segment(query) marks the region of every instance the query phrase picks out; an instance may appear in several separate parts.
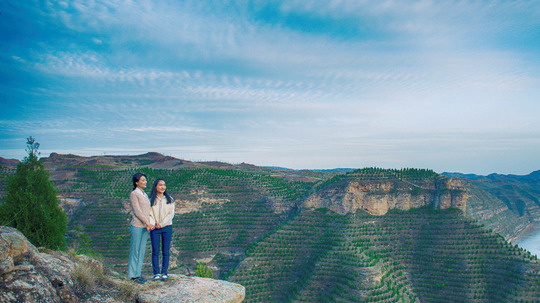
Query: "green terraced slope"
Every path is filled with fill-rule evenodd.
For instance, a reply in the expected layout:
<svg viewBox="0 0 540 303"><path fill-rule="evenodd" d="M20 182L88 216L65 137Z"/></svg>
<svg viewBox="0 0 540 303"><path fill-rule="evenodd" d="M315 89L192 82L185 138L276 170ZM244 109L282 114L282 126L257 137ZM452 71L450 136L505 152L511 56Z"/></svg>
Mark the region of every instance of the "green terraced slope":
<svg viewBox="0 0 540 303"><path fill-rule="evenodd" d="M170 273L192 274L199 260L209 265L216 277L239 283L246 287L246 302L540 302L540 265L536 257L512 244L457 209L435 210L430 207L416 208L408 211L390 210L383 216L375 216L358 209L354 213L338 214L324 208L310 210L302 207L307 198L321 192L345 190L351 177L360 184L388 182L404 188L408 195L419 196L437 186L438 175L428 170L388 170L373 168L359 170L346 174L298 172L280 172L254 167L225 165L220 168L190 164L174 169L152 168L153 160L144 159L146 167L133 168L108 165L73 164L58 166L51 176L61 176L53 180L69 212L68 243L79 252L102 256L112 268L125 273L129 247L129 196L133 172L140 171L146 172L151 182L158 176L166 180L170 194L175 198L179 212L174 219L174 231ZM474 208L479 212L490 208L489 203L481 204L482 198L491 201L495 195L487 190L473 189ZM8 168L3 168L1 182L13 171ZM150 275L151 267L148 261L143 272ZM136 158L129 158L130 163L143 163ZM125 164L122 158L113 158L115 162ZM168 159L178 165L179 161Z"/></svg>
<svg viewBox="0 0 540 303"><path fill-rule="evenodd" d="M64 180L75 184L71 187L63 189L59 194L84 197L84 203L69 219L69 242L74 246L84 250L89 247L110 260L119 271L124 270L129 250L129 194L132 189L130 180L135 171L143 171L151 181L159 177L166 179L169 193L176 199L180 213L175 216L173 223L175 231L173 242L175 247L178 267L194 269L197 258L207 258L222 250L228 258L222 262L221 275L225 276L240 260L249 246L278 227L287 220L291 209L295 208L295 203L307 195L308 190L313 186L313 182L287 181L282 178L273 176L269 173L265 174L228 169L204 168L190 168L175 170L145 168L121 170L106 170L86 167L77 169L74 181ZM276 209L276 205L286 205L287 212ZM189 204L189 213L181 210L184 204Z"/></svg>
<svg viewBox="0 0 540 303"><path fill-rule="evenodd" d="M406 212L393 211L384 216L373 216L363 213L359 213L340 216L325 210L301 213L280 230L262 241L249 252L248 256L229 279L246 287L246 302L521 302L536 302L540 289L540 280L538 262L534 256L508 243L502 238L489 232L473 221L464 217L458 210L433 211L428 207Z"/></svg>
<svg viewBox="0 0 540 303"><path fill-rule="evenodd" d="M494 174L486 176L455 174L449 174L447 175L469 180L470 184L468 191L470 195L466 215L479 221L487 227L504 236L507 240L514 241L527 232L533 232L540 227L540 170L524 176L510 175L502 175Z"/></svg>

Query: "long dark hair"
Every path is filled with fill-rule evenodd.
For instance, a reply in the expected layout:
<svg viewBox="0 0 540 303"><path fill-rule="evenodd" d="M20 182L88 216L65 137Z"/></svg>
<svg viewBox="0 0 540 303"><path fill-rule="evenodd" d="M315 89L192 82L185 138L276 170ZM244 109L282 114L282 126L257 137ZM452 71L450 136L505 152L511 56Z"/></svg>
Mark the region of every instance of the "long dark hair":
<svg viewBox="0 0 540 303"><path fill-rule="evenodd" d="M137 187L136 183L139 181L142 176L143 176L147 179L148 179L146 175L144 173L138 172L134 174L132 179L133 185L133 189L134 191Z"/></svg>
<svg viewBox="0 0 540 303"><path fill-rule="evenodd" d="M152 206L154 206L157 193L156 186L158 185L159 181L161 181L165 182L163 179L159 178L157 179L156 179L153 185L150 196L149 198ZM169 204L173 202L174 200L167 192L167 190L165 190L164 195L165 196L167 200L167 204Z"/></svg>

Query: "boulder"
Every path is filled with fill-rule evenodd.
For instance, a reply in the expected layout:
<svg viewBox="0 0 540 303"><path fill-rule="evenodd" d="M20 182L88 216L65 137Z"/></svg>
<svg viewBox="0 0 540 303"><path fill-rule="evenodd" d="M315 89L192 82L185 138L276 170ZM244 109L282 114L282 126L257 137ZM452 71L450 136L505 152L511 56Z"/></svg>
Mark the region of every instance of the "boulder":
<svg viewBox="0 0 540 303"><path fill-rule="evenodd" d="M23 234L14 228L1 226L0 229L0 261L1 265L0 274L0 302L76 302L69 287L73 284L71 277L70 271L73 267L73 262L66 258L62 258L44 253L39 253L35 246L30 243Z"/></svg>
<svg viewBox="0 0 540 303"><path fill-rule="evenodd" d="M245 297L245 288L238 284L225 281L206 278L192 277L177 275L179 276L172 276L170 280L166 283L158 282L164 286L145 291L139 293L137 302L144 303L170 303L174 302L195 303L210 303L214 302L225 303L235 303L242 302Z"/></svg>
<svg viewBox="0 0 540 303"><path fill-rule="evenodd" d="M11 272L14 268L14 264L21 261L31 253L37 253L37 249L31 244L28 241L24 235L16 229L10 227L0 226L0 275Z"/></svg>

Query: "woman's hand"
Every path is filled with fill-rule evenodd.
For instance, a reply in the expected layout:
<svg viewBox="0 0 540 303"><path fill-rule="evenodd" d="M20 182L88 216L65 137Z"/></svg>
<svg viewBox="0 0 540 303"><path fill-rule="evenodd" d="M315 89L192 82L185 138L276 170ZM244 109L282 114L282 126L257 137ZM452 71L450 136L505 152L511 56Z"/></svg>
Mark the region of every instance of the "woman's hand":
<svg viewBox="0 0 540 303"><path fill-rule="evenodd" d="M161 229L162 228L160 224L158 223L156 223L155 228L157 229Z"/></svg>
<svg viewBox="0 0 540 303"><path fill-rule="evenodd" d="M154 229L154 226L152 224L146 223L146 228L149 232L150 231Z"/></svg>

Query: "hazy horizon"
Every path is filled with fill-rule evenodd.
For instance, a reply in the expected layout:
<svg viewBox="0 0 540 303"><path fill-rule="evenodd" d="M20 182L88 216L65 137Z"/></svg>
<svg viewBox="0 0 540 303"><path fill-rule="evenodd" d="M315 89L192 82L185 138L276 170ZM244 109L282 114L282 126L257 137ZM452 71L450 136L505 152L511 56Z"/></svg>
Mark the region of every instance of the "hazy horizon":
<svg viewBox="0 0 540 303"><path fill-rule="evenodd" d="M0 157L20 159L24 158L26 137L33 135L41 145L42 156L53 152L83 155L140 154L149 150L193 161L218 161L303 169L360 168L364 167L432 169L437 172L457 172L484 175L492 173L525 175L540 168L540 20L540 2L522 1L352 1L229 1L225 3L206 1L157 1L143 0L124 2L110 0L82 1L51 2L31 1L9 1L0 7Z"/></svg>
<svg viewBox="0 0 540 303"><path fill-rule="evenodd" d="M385 169L405 169L409 168L424 169L432 169L428 167L382 167L374 166L352 167L341 167L319 168L315 167L293 168L284 166L274 165L260 165L256 163L249 163L244 161L240 162L231 162L223 161L215 159L214 160L202 159L188 159L180 157L176 157L172 155L168 154L162 154L165 156L171 156L179 159L180 160L195 162L215 162L213 161L221 162L233 165L243 164L255 165L260 167L280 169L286 169L298 171L305 170L319 171L320 170L343 170L352 169L350 170L374 167ZM52 152L45 154L41 153L38 158L49 157L51 153L56 153L62 155L66 155L68 154L85 157L104 156L136 156L154 152L153 150L148 152L129 154L109 154L105 153L100 155L91 154L87 155L83 155L74 153L64 153ZM439 174L446 173L451 173L474 174L474 173L461 172L457 171L434 171ZM519 174L507 174L510 175L528 175L536 171L539 171L540 169L532 169L529 173ZM23 159L11 158L7 158L1 155L0 156L1 157L8 160L17 160L21 161ZM485 176L490 175L488 174L476 174ZM495 172L489 174L499 174L501 173Z"/></svg>

